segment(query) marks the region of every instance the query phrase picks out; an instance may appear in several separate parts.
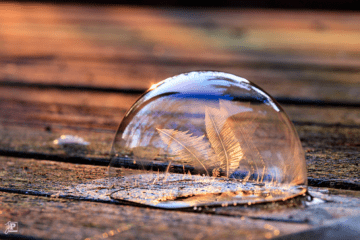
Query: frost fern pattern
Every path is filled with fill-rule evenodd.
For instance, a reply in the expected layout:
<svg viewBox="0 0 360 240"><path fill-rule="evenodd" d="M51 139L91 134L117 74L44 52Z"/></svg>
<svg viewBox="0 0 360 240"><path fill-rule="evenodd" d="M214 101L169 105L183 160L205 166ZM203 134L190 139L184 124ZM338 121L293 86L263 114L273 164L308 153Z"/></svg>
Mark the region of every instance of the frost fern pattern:
<svg viewBox="0 0 360 240"><path fill-rule="evenodd" d="M205 120L206 136L209 141L205 141L205 135L198 137L193 135L187 131L182 131L171 129L157 129L161 139L183 163L191 163L198 166L203 169L208 176L212 169L212 176L219 176L219 172L223 171L227 178L238 169L244 156L244 152L231 127L227 120L230 116L239 112L230 111L229 104L224 102L226 100L220 100L220 108L205 107ZM244 178L246 180L250 178L251 173L250 170ZM243 108L243 111L251 111L251 108Z"/></svg>

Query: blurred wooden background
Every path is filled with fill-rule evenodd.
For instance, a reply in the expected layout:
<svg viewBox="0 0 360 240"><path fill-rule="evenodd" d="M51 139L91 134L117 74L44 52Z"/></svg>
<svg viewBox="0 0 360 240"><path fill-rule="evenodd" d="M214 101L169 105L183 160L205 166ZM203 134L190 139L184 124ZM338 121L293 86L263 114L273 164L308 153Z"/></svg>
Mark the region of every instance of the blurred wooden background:
<svg viewBox="0 0 360 240"><path fill-rule="evenodd" d="M19 221L20 236L67 239L76 239L110 237L115 225L123 227L126 238L195 238L195 232L202 238L221 237L235 238L240 236L229 232L244 213L235 218L163 211L131 207L71 201L67 199L48 198L65 186L105 176L110 144L118 124L127 110L141 94L154 83L177 74L197 70L212 70L228 72L245 78L257 84L277 99L295 124L305 150L308 167L309 184L314 187L327 187L324 191L336 191L333 189L351 189L343 194L359 197L360 181L360 14L356 12L297 10L169 8L122 6L58 5L31 3L12 3L0 2L0 197L3 201L0 211L0 232L8 221ZM263 227L267 220L257 224L250 220L244 226L261 226L250 231L238 230L250 238L268 238L318 226L329 220L360 213L358 202L350 208L334 205L334 210L327 205L322 207L319 219L307 212L313 221L306 222L303 217L294 218L300 222L296 231L280 221L276 223L277 234ZM85 152L70 153L52 143L62 134L78 135L91 143ZM93 209L85 222L84 212L90 205ZM220 209L215 215L220 211L229 215L233 210ZM158 217L151 220L146 220L152 213ZM153 229L158 235L148 235ZM129 215L120 217L112 213ZM281 212L287 216L294 213ZM207 220L209 226L202 228ZM139 220L131 220L136 215ZM203 219L198 224L196 218ZM217 233L211 232L215 226Z"/></svg>

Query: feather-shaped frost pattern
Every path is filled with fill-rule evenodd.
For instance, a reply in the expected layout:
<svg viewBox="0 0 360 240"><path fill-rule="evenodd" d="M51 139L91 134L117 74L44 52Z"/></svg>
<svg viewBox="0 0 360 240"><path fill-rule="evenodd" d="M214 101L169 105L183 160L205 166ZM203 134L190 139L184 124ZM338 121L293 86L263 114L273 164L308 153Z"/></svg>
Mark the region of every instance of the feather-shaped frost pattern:
<svg viewBox="0 0 360 240"><path fill-rule="evenodd" d="M233 124L231 127L238 137L238 141L243 148L243 160L248 163L243 163L242 168L246 168L247 171L249 171L249 176L257 172L260 181L264 177L264 173L261 169L265 170L267 168L263 159L258 149L253 142L252 135L258 125L252 121L254 121L254 117L252 117L251 121L247 122L248 124L244 125L242 124ZM247 103L243 106L235 104L230 101L223 100L221 99L219 103L220 104L220 108L225 110L232 121L234 123L237 121L235 115L239 113L244 114L250 113L254 110L250 107L250 103Z"/></svg>
<svg viewBox="0 0 360 240"><path fill-rule="evenodd" d="M186 131L185 132L177 130L169 129L157 129L158 133L159 132L161 140L170 147L173 153L181 157L181 160L185 162L192 162L201 166L206 172L209 176L208 170L214 163L214 157L209 144L203 140L204 136L196 137Z"/></svg>
<svg viewBox="0 0 360 240"><path fill-rule="evenodd" d="M211 145L214 150L218 161L220 161L223 168L226 169L226 174L229 178L229 174L237 169L243 156L243 152L241 147L234 134L228 122L226 121L228 117L227 111L223 108L218 109L209 107L205 107L205 121L207 136L209 140Z"/></svg>

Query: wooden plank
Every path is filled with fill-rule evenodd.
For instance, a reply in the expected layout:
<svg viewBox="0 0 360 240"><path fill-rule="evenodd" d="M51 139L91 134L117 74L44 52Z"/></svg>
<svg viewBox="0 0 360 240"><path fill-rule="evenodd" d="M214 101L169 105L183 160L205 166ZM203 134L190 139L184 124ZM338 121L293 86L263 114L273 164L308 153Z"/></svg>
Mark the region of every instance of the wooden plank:
<svg viewBox="0 0 360 240"><path fill-rule="evenodd" d="M199 236L212 239L219 237L233 238L246 237L260 239L284 235L316 227L338 218L360 214L360 203L358 198L346 197L339 195L330 196L322 194L327 189L311 189L312 194L327 201L309 206L305 208L295 204L256 206L252 207L242 206L222 207L187 213L179 211L169 211L92 202L88 202L71 200L71 196L64 197L60 194L64 189L92 180L107 177L107 167L77 165L69 163L61 163L11 158L0 158L1 177L2 181L0 195L1 202L0 213L1 224L10 221L17 221L19 225L19 234L44 238L68 239L72 235L76 239L82 239L86 238L97 239L107 235L115 234L118 228L127 227L121 234L122 238L142 237L161 239L170 236L185 238L193 238ZM348 194L345 190L339 194Z"/></svg>
<svg viewBox="0 0 360 240"><path fill-rule="evenodd" d="M264 220L254 220L246 217L240 218L220 216L211 216L204 214L189 213L173 211L167 211L88 202L83 202L52 198L47 198L1 193L0 200L4 203L1 207L2 214L0 216L2 230L5 226L2 222L11 220L19 223L19 234L27 236L34 236L46 239L101 239L111 237L126 239L179 239L217 239L221 238L232 239L244 238L261 239L271 236L278 236L293 232L311 228L306 224L282 223L275 222L269 223Z"/></svg>
<svg viewBox="0 0 360 240"><path fill-rule="evenodd" d="M30 237L50 239L101 239L113 236L118 238L183 239L245 238L260 239L282 236L304 230L314 230L339 218L360 215L359 191L351 191L342 189L359 190L360 114L359 28L360 15L355 13L279 11L226 9L222 10L197 10L85 6L64 6L44 4L0 3L0 110L0 172L0 230L4 229L7 221L19 221L19 235L6 235L0 232L0 237ZM310 187L309 191L314 197L326 200L304 207L296 200L290 202L251 207L238 206L214 208L191 212L168 211L120 205L108 200L99 202L95 199L60 194L67 188L93 180L108 177L107 166L110 144L117 126L126 111L146 88L159 81L177 74L201 69L210 69L233 73L251 80L284 103L283 107L295 125L306 153L309 185L323 188ZM90 143L86 148L70 149L56 145L52 142L62 134L78 135ZM320 104L318 100L328 101Z"/></svg>
<svg viewBox="0 0 360 240"><path fill-rule="evenodd" d="M330 69L312 69L308 66L294 65L287 63L276 62L246 61L232 62L233 66L216 62L201 62L194 60L187 62L184 58L179 61L172 59L161 58L157 60L135 59L128 58L121 60L114 58L106 62L56 59L36 60L23 64L21 58L13 63L4 63L1 85L8 85L12 82L27 83L52 84L76 86L88 86L104 88L130 88L143 90L148 88L155 83L178 74L195 70L208 69L232 73L245 78L253 82L263 88L272 95L278 97L293 97L326 100L334 100L354 102L359 101L360 77L360 72L348 70L345 65L343 71L336 71L336 67L326 66ZM280 84L284 88L278 88Z"/></svg>
<svg viewBox="0 0 360 240"><path fill-rule="evenodd" d="M330 12L322 12L315 14L311 12L291 12L268 10L257 11L235 10L208 11L173 9L168 10L124 7L94 7L62 6L30 4L12 4L4 3L1 14L4 20L16 26L11 26L11 31L4 29L15 35L27 34L54 37L57 31L62 30L57 37L89 38L100 35L104 38L123 39L121 31L114 35L105 34L112 31L114 25L126 25L125 30L141 35L148 42L159 42L168 48L172 49L204 51L209 49L209 44L220 49L229 45L233 50L238 46L246 47L250 49L264 49L279 52L283 49L289 50L297 49L298 53L314 50L318 52L326 49L326 53L335 53L340 50L354 52L358 51L358 29L359 15L355 12L342 14ZM28 28L24 28L21 24L28 20ZM190 41L195 35L198 41ZM46 21L39 21L40 16ZM28 18L23 19L24 12ZM284 44L273 44L280 41ZM294 39L294 35L300 37ZM95 27L86 28L90 25ZM348 34L343 34L344 30ZM72 26L68 27L69 22ZM341 44L346 42L350 44ZM15 49L11 51L19 51Z"/></svg>
<svg viewBox="0 0 360 240"><path fill-rule="evenodd" d="M74 126L82 128L109 129L115 130L125 113L140 95L125 94L119 93L107 93L87 91L74 91L9 87L0 87L1 99L0 103L1 109L6 109L0 116L2 125L16 125L23 126L41 124L44 128L48 126L52 128L56 128L68 126ZM358 107L341 107L341 103L336 107L329 107L309 105L302 106L300 101L298 105L282 105L292 121L300 125L303 124L309 125L314 124L342 125L355 126L360 124L360 111Z"/></svg>
<svg viewBox="0 0 360 240"><path fill-rule="evenodd" d="M329 186L346 189L360 189L360 181L359 176L360 168L358 161L359 144L358 139L360 134L359 128L331 126L311 126L307 125L303 126L295 125L298 131L302 141L306 154L309 182L313 186ZM105 165L109 155L111 143L115 131L103 131L99 130L90 132L86 129L58 128L54 127L50 132L43 127L38 128L34 127L5 126L0 132L2 138L0 146L4 154L11 156L22 156L26 158L34 158L45 159L56 154L60 157L51 157L57 159L64 161L69 157L69 161L77 161L86 162L86 159L82 160L80 158L104 158L102 165ZM91 144L83 148L68 148L54 145L52 142L63 134L76 135L83 138ZM101 164L94 159L94 164ZM351 135L346 133L351 132Z"/></svg>
<svg viewBox="0 0 360 240"><path fill-rule="evenodd" d="M360 189L360 181L359 177L360 167L358 163L359 159L358 151L360 145L358 141L360 134L359 128L322 127L305 125L307 126L297 126L306 154L309 182L312 186L329 186L346 189ZM65 161L68 157L70 161L80 161L85 163L88 160L81 158L94 158L94 164L101 164L96 162L96 158L103 158L101 165L107 165L111 144L115 132L96 131L90 132L86 130L62 129L55 129L49 132L42 128L30 128L13 126L0 130L1 139L0 149L5 155L12 156L22 156L26 158L35 158L44 159L49 158L55 154L53 158ZM84 138L91 145L81 148L68 148L54 145L52 142L63 134L76 135ZM343 135L350 131L352 135Z"/></svg>
<svg viewBox="0 0 360 240"><path fill-rule="evenodd" d="M0 149L7 151L12 151L47 154L58 154L68 156L93 157L108 158L111 144L117 127L122 118L137 96L122 94L104 94L88 92L73 92L10 88L3 88L3 98L0 103L1 109L8 109L0 115ZM294 123L306 152L309 178L316 179L309 181L313 186L328 181L326 186L333 184L341 184L337 187L356 189L359 183L358 174L360 170L358 163L358 155L360 144L358 140L360 135L359 125L360 113L357 108L332 108L301 106L284 106ZM76 135L84 138L90 145L81 149L69 149L54 145L53 141L62 135Z"/></svg>
<svg viewBox="0 0 360 240"><path fill-rule="evenodd" d="M358 217L346 218L342 219L338 221L334 221L333 223L314 229L296 234L292 234L287 236L276 238L277 240L284 239L302 239L315 238L320 240L335 239L359 239L359 225L358 223L360 219L359 215Z"/></svg>
<svg viewBox="0 0 360 240"><path fill-rule="evenodd" d="M358 57L359 44L357 35L359 31L358 24L360 18L358 14L322 12L315 15L311 12L304 12L233 10L212 11L204 12L195 10L185 11L178 9L161 10L157 9L117 7L110 8L21 4L12 4L4 3L1 21L3 50L1 54L3 80L47 83L78 84L104 87L109 86L144 89L167 77L192 70L207 69L230 72L249 79L262 86L274 96L294 96L326 100L331 99L353 101L359 101L359 71L360 61ZM285 91L278 87L279 84L287 86Z"/></svg>

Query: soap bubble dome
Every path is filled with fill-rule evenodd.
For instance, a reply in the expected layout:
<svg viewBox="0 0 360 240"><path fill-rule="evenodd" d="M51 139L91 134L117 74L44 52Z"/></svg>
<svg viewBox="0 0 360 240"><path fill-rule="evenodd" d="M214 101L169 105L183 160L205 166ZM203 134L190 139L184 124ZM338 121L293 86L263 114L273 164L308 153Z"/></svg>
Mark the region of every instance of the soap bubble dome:
<svg viewBox="0 0 360 240"><path fill-rule="evenodd" d="M279 104L261 88L243 78L227 73L206 71L208 72L191 72L166 79L152 86L131 107L120 124L112 146L113 155L109 168L111 197L116 200L164 208L183 208L190 207L247 204L281 201L305 194L307 182L305 157L299 138L291 122Z"/></svg>

